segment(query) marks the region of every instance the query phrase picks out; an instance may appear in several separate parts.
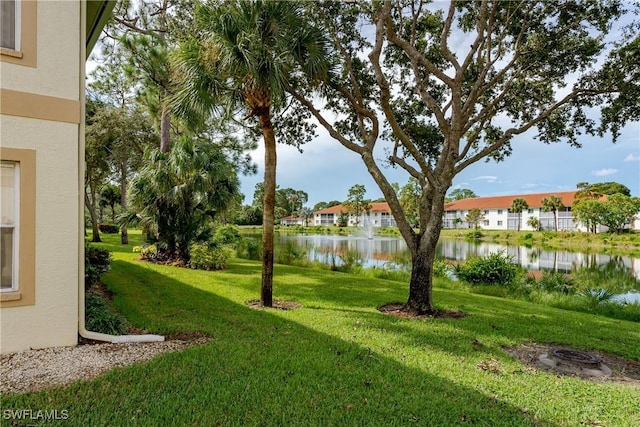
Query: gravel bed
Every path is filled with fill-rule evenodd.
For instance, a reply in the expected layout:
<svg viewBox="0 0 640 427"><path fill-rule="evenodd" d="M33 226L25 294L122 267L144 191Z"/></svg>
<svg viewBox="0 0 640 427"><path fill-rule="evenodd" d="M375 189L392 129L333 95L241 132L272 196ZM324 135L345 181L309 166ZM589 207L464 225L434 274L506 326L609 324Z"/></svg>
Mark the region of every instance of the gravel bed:
<svg viewBox="0 0 640 427"><path fill-rule="evenodd" d="M198 344L203 344L208 340L202 337L194 340L182 340L178 339L161 342L141 343L125 343L115 344L105 343L85 344L72 347L57 347L24 351L0 355L0 393L22 393L40 390L69 384L79 380L87 380L98 376L113 368L126 366L138 362L148 360L161 353L177 351Z"/></svg>

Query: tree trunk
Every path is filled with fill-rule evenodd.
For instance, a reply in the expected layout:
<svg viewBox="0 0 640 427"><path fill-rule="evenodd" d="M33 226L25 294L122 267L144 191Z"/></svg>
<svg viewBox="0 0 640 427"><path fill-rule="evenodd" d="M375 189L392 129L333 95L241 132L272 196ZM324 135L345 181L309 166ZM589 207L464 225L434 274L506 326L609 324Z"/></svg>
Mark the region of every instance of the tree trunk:
<svg viewBox="0 0 640 427"><path fill-rule="evenodd" d="M97 213L96 215L95 205L91 203L91 201L88 195L85 190L85 205L89 211L92 225L92 242L101 242L98 224Z"/></svg>
<svg viewBox="0 0 640 427"><path fill-rule="evenodd" d="M259 115L265 146L264 196L263 197L263 223L262 246L262 272L261 295L261 304L266 307L273 307L273 274L274 252L274 232L275 210L276 180L276 166L277 162L276 153L276 141L275 136L270 118L270 113L267 108L267 111Z"/></svg>
<svg viewBox="0 0 640 427"><path fill-rule="evenodd" d="M121 198L120 202L121 206L121 211L126 214L127 210L127 169L128 169L126 161L121 165L121 175L120 184ZM121 235L121 244L126 245L129 243L127 226L123 224L120 229Z"/></svg>
<svg viewBox="0 0 640 427"><path fill-rule="evenodd" d="M433 281L432 275L437 243L440 235L443 209L438 209L438 207L431 207L431 213L424 233L416 238L416 245L411 249L412 263L411 277L409 287L409 299L402 310L415 314L431 314L435 312L432 295Z"/></svg>
<svg viewBox="0 0 640 427"><path fill-rule="evenodd" d="M169 109L166 105L163 105L161 114L160 125L160 135L161 139L160 144L160 151L163 153L169 153L171 145L170 136L170 125L171 117Z"/></svg>

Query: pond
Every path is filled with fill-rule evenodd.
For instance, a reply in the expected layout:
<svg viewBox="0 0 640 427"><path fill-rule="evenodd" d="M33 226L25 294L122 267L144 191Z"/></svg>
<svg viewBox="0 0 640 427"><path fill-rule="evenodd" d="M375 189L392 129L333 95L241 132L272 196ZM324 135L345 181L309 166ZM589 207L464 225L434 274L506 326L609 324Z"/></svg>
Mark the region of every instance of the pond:
<svg viewBox="0 0 640 427"><path fill-rule="evenodd" d="M640 302L640 259L631 257L598 253L585 253L560 250L543 250L535 247L515 246L440 237L436 250L436 259L460 262L472 256L484 256L492 253L503 252L512 257L513 262L529 271L552 271L584 274L595 288L600 283L614 283L614 289L608 289L615 294L614 301ZM369 239L365 233L353 235L318 235L275 233L276 254L285 247L292 245L304 250L309 260L340 265L344 256L358 259L365 268L401 268L410 264L410 258L406 244L402 238L396 237L375 236ZM250 236L259 239L259 234Z"/></svg>

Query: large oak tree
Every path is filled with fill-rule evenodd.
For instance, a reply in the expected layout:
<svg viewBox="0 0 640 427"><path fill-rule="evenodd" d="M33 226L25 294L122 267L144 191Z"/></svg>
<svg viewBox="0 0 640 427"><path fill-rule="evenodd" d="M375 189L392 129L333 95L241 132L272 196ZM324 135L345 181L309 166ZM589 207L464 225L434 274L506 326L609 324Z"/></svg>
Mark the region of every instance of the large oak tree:
<svg viewBox="0 0 640 427"><path fill-rule="evenodd" d="M436 246L442 225L445 196L455 176L480 160L503 160L511 153L513 138L531 130L544 143L566 141L578 147L581 130L598 131L582 108L619 98L620 90L634 84L634 73L631 64L625 64L626 73L600 73L597 60L607 53L603 38L610 32L612 23L624 12L618 1L452 1L447 5L416 0L386 1L371 3L353 3L327 2L311 5L314 22L322 22L332 40L336 72L326 81L324 106L304 92L304 85L289 84L288 91L304 104L331 136L360 157L387 200L412 257L412 269L406 311L429 314L435 311L432 296L432 270ZM385 165L402 169L418 182L421 189L418 228L414 229L384 171ZM621 48L616 51L631 63L638 57ZM633 111L625 117L633 118Z"/></svg>

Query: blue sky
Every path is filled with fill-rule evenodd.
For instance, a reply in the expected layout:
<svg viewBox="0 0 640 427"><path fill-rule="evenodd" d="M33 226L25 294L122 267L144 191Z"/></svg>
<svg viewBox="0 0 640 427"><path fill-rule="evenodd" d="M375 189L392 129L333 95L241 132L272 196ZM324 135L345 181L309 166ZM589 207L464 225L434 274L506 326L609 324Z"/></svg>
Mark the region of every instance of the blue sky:
<svg viewBox="0 0 640 427"><path fill-rule="evenodd" d="M501 163L481 161L470 166L455 178L453 188L469 188L479 196L486 196L574 190L579 182L591 183L613 181L626 185L634 196L640 196L640 123L634 122L625 127L616 144L611 143L611 137L598 138L587 136L581 139L582 148L574 148L564 143L547 145L535 140L533 131L515 138L512 144L513 154ZM319 201L344 200L350 187L356 184L365 184L368 199L380 198L382 194L370 176L359 156L343 147L319 128L319 136L303 147L303 153L299 153L295 148L283 145L278 146L277 182L280 187L306 191L310 197L307 206L311 207ZM251 204L256 183L261 182L264 171L263 150L262 146L251 154L258 167L258 175L241 177L242 191L245 196L245 204ZM408 179L406 173L397 169L386 169L390 181L404 185Z"/></svg>
<svg viewBox="0 0 640 427"><path fill-rule="evenodd" d="M479 162L470 166L454 179L453 188L469 188L479 196L488 196L574 190L579 182L591 183L613 181L626 185L634 196L640 196L640 121L627 125L614 145L608 135L603 138L584 136L580 141L583 147L579 149L563 144L546 145L535 140L535 129L514 139L512 143L513 154L503 162ZM281 188L291 188L308 192L309 199L306 205L311 207L319 201L344 200L350 187L356 184L365 184L368 199L379 199L383 195L368 173L359 156L343 147L329 136L323 128L318 128L319 136L303 147L303 154L293 147L278 145L277 183ZM258 174L249 176L241 176L241 190L245 197L244 204L252 203L255 185L263 180L264 151L261 142L259 148L250 154L258 167ZM404 185L409 178L401 169L386 169L388 180ZM606 38L610 42L620 39L620 27L631 22L632 17L629 13L616 23L618 28ZM452 36L452 47L469 45L468 35ZM446 2L437 1L431 4L433 8L448 7ZM87 65L89 70L95 68L95 62L89 61Z"/></svg>
<svg viewBox="0 0 640 427"><path fill-rule="evenodd" d="M499 163L481 161L470 166L459 174L454 180L452 188L469 188L479 196L520 194L575 190L577 183L584 182L592 183L613 181L621 183L630 188L632 196L640 196L640 121L628 124L622 131L616 144L612 143L611 135L600 137L584 136L579 140L583 148L574 148L565 143L547 145L535 140L536 129L512 139L513 154L504 161ZM278 145L277 183L280 187L306 191L309 196L307 206L311 207L319 201L345 200L349 188L356 184L365 184L368 199L381 198L382 194L368 172L359 156L343 147L329 136L323 128L318 128L319 137L303 147L303 153L289 146ZM258 165L258 175L241 177L242 191L245 196L245 205L252 202L255 185L263 179L264 152L261 146L251 156ZM608 43L621 39L621 28L631 22L633 16L628 14L616 22L616 28L605 39ZM408 175L400 169L386 169L387 179L403 186L408 180ZM452 47L460 46L464 49L471 44L468 34L454 34L450 41ZM433 8L449 7L447 2L437 1L431 4ZM586 114L597 119L597 108Z"/></svg>

